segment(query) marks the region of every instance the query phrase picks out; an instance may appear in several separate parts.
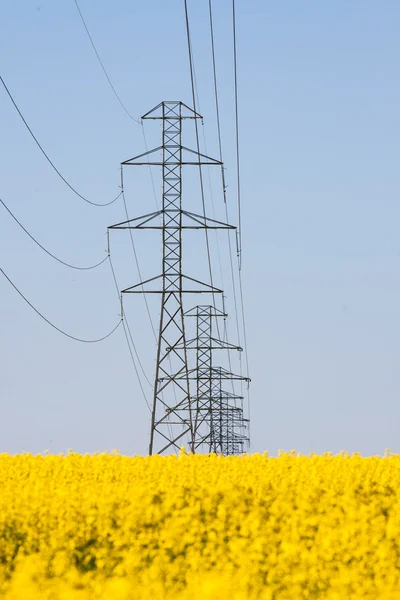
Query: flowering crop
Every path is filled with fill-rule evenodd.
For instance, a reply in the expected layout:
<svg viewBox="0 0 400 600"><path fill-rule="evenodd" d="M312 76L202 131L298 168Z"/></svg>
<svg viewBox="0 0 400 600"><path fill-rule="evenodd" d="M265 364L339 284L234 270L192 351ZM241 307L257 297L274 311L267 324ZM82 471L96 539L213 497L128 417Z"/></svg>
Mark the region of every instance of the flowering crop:
<svg viewBox="0 0 400 600"><path fill-rule="evenodd" d="M400 456L362 458L358 455L301 456L291 452L272 459L265 455L226 458L210 455L129 458L117 454L81 455L71 453L66 456L0 455L0 598L7 600L88 600L101 598L113 600L249 600L346 599L393 600L400 598Z"/></svg>

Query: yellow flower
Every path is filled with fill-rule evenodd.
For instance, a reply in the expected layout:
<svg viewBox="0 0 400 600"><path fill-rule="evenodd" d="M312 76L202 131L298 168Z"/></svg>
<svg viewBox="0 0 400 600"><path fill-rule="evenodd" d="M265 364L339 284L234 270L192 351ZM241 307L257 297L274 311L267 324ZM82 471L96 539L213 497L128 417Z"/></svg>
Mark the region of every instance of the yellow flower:
<svg viewBox="0 0 400 600"><path fill-rule="evenodd" d="M111 454L79 455L71 450L64 456L0 455L0 600L298 600L396 600L400 597L400 457L387 451L384 457L364 458L346 453L303 456L294 451L271 458L267 453L235 457L191 455L183 448L178 457L124 457L114 450Z"/></svg>

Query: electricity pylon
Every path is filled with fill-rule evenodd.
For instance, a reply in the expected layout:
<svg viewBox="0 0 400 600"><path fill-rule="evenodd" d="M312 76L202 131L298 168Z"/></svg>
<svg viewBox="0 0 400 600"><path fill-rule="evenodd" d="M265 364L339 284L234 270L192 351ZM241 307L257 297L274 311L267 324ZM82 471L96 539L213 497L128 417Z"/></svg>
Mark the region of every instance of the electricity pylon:
<svg viewBox="0 0 400 600"><path fill-rule="evenodd" d="M239 396L233 393L226 392L223 388L223 383L228 379L232 379L232 374L228 373L223 369L215 367L213 375L213 386L212 390L213 400L213 416L211 432L212 436L212 442L211 449L213 452L220 453L226 456L241 454L248 450L249 444L249 438L247 433L249 420L244 418L243 409L242 405L238 406L237 401L243 402L243 396Z"/></svg>
<svg viewBox="0 0 400 600"><path fill-rule="evenodd" d="M189 371L189 379L196 380L196 395L192 397L195 435L195 451L200 447L207 448L209 452L221 453L225 455L241 454L247 449L248 441L246 430L248 421L244 418L242 405L243 397L223 390L223 385L229 381L251 381L246 377L236 375L221 367L214 366L213 354L215 350L242 351L240 347L214 337L213 332L213 320L221 317L226 318L226 314L210 305L199 305L185 313L185 317L194 317L196 321L196 337L186 342L187 350L196 350L196 368Z"/></svg>
<svg viewBox="0 0 400 600"><path fill-rule="evenodd" d="M149 448L149 455L178 449L186 443L193 453L196 449L195 417L190 392L190 376L188 367L183 302L183 295L197 293L223 293L219 289L182 273L183 250L182 241L182 230L205 229L236 229L230 225L182 209L182 165L202 166L207 165L223 167L221 162L182 145L182 121L186 119L200 119L200 115L183 103L174 101L161 103L144 115L141 119L158 119L162 121L162 145L154 149L123 162L121 166L156 165L162 167L162 210L113 225L108 229L160 229L162 233L162 274L125 289L121 293L161 293L161 309Z"/></svg>

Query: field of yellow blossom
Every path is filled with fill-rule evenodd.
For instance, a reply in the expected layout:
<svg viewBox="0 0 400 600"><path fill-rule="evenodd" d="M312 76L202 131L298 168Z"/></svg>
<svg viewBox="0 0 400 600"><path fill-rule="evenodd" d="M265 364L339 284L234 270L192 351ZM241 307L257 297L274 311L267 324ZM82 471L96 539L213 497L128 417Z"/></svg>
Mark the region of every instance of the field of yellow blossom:
<svg viewBox="0 0 400 600"><path fill-rule="evenodd" d="M400 456L369 457L345 454L300 456L292 452L272 459L265 455L234 457L207 456L127 457L116 454L45 456L0 454L0 597L4 600L85 600L102 598L109 600L294 600L301 599L345 600L349 599L394 600L400 597Z"/></svg>

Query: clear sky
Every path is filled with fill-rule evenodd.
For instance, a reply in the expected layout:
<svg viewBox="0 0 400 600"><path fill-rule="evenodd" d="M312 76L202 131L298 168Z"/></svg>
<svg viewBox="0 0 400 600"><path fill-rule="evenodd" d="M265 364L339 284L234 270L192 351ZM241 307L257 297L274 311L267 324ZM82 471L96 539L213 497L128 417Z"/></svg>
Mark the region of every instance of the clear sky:
<svg viewBox="0 0 400 600"><path fill-rule="evenodd" d="M365 454L381 453L387 448L399 452L398 423L400 419L400 268L399 209L400 93L400 3L396 0L252 0L236 0L242 175L243 273L251 383L252 451L359 451ZM133 370L122 329L100 344L80 344L62 336L38 318L2 277L0 281L0 451L98 451L116 448L127 454L147 452L149 415ZM79 192L96 202L107 202L119 193L119 163L145 150L141 126L130 120L116 100L93 53L73 0L23 0L0 4L0 71L25 117L58 168ZM80 6L109 75L130 113L138 117L163 100L191 101L183 1L134 2L126 0L81 0ZM4 90L0 89L0 197L38 240L61 259L80 265L94 264L105 256L107 226L125 219L121 201L105 208L92 207L76 197L54 173L29 135ZM28 298L54 323L77 337L98 337L109 331L118 321L119 306L108 263L88 272L70 270L55 262L31 242L0 205L0 265ZM236 222L231 1L214 0L216 47L222 117L222 137L231 220ZM208 155L218 157L207 0L189 0L196 77ZM124 300L130 325L149 380L154 377L155 345L141 297ZM127 173L125 187L131 217L155 210L155 202L148 171ZM139 281L127 232L114 232L110 243L120 288ZM143 278L160 273L160 240L157 234L141 232L135 237ZM237 343L226 239L220 234L222 276L216 251L213 255L216 282L226 286L231 343ZM186 240L184 268L192 277L202 273L203 236ZM206 195L207 209L223 219L222 193L212 173ZM184 205L200 209L196 180L188 173ZM160 144L159 123L145 125L149 148ZM156 196L160 194L159 172L154 171ZM158 300L149 304L157 323ZM194 145L188 125L188 145ZM145 383L149 401L152 389Z"/></svg>

